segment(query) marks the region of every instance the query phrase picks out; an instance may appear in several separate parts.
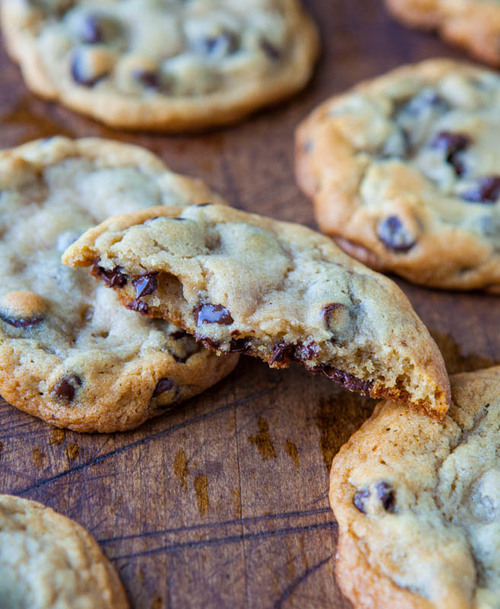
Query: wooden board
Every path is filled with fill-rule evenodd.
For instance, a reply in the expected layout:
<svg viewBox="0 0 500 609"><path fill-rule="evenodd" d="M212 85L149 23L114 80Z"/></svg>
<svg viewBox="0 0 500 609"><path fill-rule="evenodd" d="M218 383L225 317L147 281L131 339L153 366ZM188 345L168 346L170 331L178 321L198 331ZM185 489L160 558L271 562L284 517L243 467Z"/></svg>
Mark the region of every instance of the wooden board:
<svg viewBox="0 0 500 609"><path fill-rule="evenodd" d="M244 357L232 376L200 397L132 433L99 436L60 432L4 403L0 404L0 491L38 500L80 522L97 538L118 569L135 608L299 608L350 608L334 581L334 560L337 537L336 524L327 504L328 467L335 452L370 413L374 403L345 392L323 377L309 375L299 368L274 372L258 361ZM60 107L36 99L22 84L18 70L0 49L0 147L7 147L48 135L103 136L140 144L159 154L173 169L203 178L238 207L314 226L312 208L296 187L293 174L293 130L298 121L328 95L403 63L439 55L464 57L429 35L409 31L390 20L379 3L372 0L310 0L309 7L321 25L324 51L314 79L307 91L281 106L263 112L239 126L200 136L170 137L112 131ZM399 282L444 352L450 372L474 369L500 362L500 308L498 298L477 294L441 293Z"/></svg>

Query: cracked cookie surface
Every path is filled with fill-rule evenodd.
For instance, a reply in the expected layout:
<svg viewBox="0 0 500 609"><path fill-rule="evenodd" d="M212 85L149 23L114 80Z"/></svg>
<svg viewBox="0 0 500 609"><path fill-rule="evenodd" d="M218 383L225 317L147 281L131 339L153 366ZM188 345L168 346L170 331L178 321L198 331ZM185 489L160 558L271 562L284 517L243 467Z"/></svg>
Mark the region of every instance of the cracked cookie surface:
<svg viewBox="0 0 500 609"><path fill-rule="evenodd" d="M481 289L500 293L500 158L497 142L500 137L500 76L488 70L447 60L431 60L396 70L325 102L300 126L297 135L297 177L302 188L314 201L316 216L321 230L333 236L344 250L376 269L394 272L414 282L445 289Z"/></svg>
<svg viewBox="0 0 500 609"><path fill-rule="evenodd" d="M181 209L155 207L149 210L116 217L87 232L64 253L63 262L75 266L93 266L95 275L116 289L121 300L127 307L146 315L167 319L183 327L205 345L220 353L239 352L256 356L276 367L284 367L295 359L311 370L321 372L352 390L373 396L392 396L438 417L444 415L449 401L448 379L440 352L404 295L394 283L345 255L330 239L303 226L281 222L218 205L205 204Z"/></svg>
<svg viewBox="0 0 500 609"><path fill-rule="evenodd" d="M52 138L0 152L0 264L3 272L0 290L0 393L11 404L57 426L76 430L109 432L133 428L214 384L233 369L237 356L218 358L199 345L181 329L159 320L147 320L123 308L112 292L81 270L69 269L60 263L61 252L87 229L120 210L124 212L147 207L152 201L165 205L199 202L216 196L200 183L170 172L158 158L143 149L105 140Z"/></svg>
<svg viewBox="0 0 500 609"><path fill-rule="evenodd" d="M126 609L129 605L124 591L115 569L101 551L96 541L79 524L39 503L8 495L0 495L0 596L2 609Z"/></svg>
<svg viewBox="0 0 500 609"><path fill-rule="evenodd" d="M235 122L260 107L287 97L304 86L311 74L318 51L318 38L315 26L303 10L299 0L242 0L238 3L227 0L113 0L105 2L82 0L5 0L2 4L4 33L9 54L19 63L28 87L48 99L58 99L67 106L116 127L158 130L189 130Z"/></svg>
<svg viewBox="0 0 500 609"><path fill-rule="evenodd" d="M500 607L500 442L498 434L500 423L500 366L489 369L451 376L452 404L446 417L438 422L388 402L378 405L373 415L340 451L334 459L331 472L330 501L339 525L340 536L336 569L339 583L356 608L441 609L492 609Z"/></svg>
<svg viewBox="0 0 500 609"><path fill-rule="evenodd" d="M431 30L437 30L441 37L451 43L462 47L476 57L497 67L500 67L500 2L496 0L385 0L386 5L392 14L398 19L409 26Z"/></svg>

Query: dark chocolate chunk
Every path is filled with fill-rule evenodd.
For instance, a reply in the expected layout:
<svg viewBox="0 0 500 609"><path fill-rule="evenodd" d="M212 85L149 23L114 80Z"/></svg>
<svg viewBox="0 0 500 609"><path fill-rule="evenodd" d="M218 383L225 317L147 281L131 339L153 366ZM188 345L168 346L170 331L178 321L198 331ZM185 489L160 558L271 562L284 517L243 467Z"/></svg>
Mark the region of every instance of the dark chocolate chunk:
<svg viewBox="0 0 500 609"><path fill-rule="evenodd" d="M353 502L354 506L362 513L365 514L367 513L366 508L366 501L370 498L370 493L369 489L362 489L357 491L354 497Z"/></svg>
<svg viewBox="0 0 500 609"><path fill-rule="evenodd" d="M460 153L467 149L471 143L470 137L463 134L444 131L438 133L431 143L431 146L436 149L441 150L444 154L447 162L453 166L457 175L462 175L465 169L463 162L460 158Z"/></svg>
<svg viewBox="0 0 500 609"><path fill-rule="evenodd" d="M319 353L319 346L313 340L307 344L299 346L295 350L295 357L303 361L305 360L308 361L315 358Z"/></svg>
<svg viewBox="0 0 500 609"><path fill-rule="evenodd" d="M92 87L106 75L104 74L95 75L87 73L84 63L82 51L77 49L73 55L70 65L71 74L75 82L86 87Z"/></svg>
<svg viewBox="0 0 500 609"><path fill-rule="evenodd" d="M378 236L387 248L397 252L407 252L415 246L416 241L409 233L404 226L401 220L396 216L389 216L383 220L378 224L377 231Z"/></svg>
<svg viewBox="0 0 500 609"><path fill-rule="evenodd" d="M77 389L82 386L82 381L80 377L75 374L65 376L54 385L53 392L60 398L68 402L72 402L76 394Z"/></svg>
<svg viewBox="0 0 500 609"><path fill-rule="evenodd" d="M267 39L263 38L260 42L260 46L267 56L267 57L273 61L279 61L281 58L281 51L276 45L272 43Z"/></svg>
<svg viewBox="0 0 500 609"><path fill-rule="evenodd" d="M228 56L232 54L238 50L239 44L238 37L233 32L225 31L217 35L213 36L209 36L195 40L191 44L192 49L196 52L211 58L220 58Z"/></svg>
<svg viewBox="0 0 500 609"><path fill-rule="evenodd" d="M341 384L345 388L351 391L360 393L364 395L369 395L373 384L373 382L371 381L360 379L347 372L331 367L325 367L321 369L325 375L332 380Z"/></svg>
<svg viewBox="0 0 500 609"><path fill-rule="evenodd" d="M208 337L196 337L197 342L201 342L206 348L210 350L217 351L220 349L220 342L219 342Z"/></svg>
<svg viewBox="0 0 500 609"><path fill-rule="evenodd" d="M151 89L160 89L161 83L157 72L149 70L137 69L133 71L133 75L134 79L138 81L143 87Z"/></svg>
<svg viewBox="0 0 500 609"><path fill-rule="evenodd" d="M248 339L243 338L239 339L232 339L230 343L229 351L232 353L244 353L248 351L251 346L251 341Z"/></svg>
<svg viewBox="0 0 500 609"><path fill-rule="evenodd" d="M128 280L128 276L122 272L122 267L118 266L111 270L107 270L101 267L96 263L93 268L93 274L99 277L104 280L108 287L116 287L120 288L125 286Z"/></svg>
<svg viewBox="0 0 500 609"><path fill-rule="evenodd" d="M43 316L38 316L22 318L16 318L9 315L5 315L0 312L0 319L6 323L12 326L17 328L21 328L25 329L39 324L44 320Z"/></svg>
<svg viewBox="0 0 500 609"><path fill-rule="evenodd" d="M206 323L216 323L222 325L231 325L234 321L229 311L221 305L206 304L200 305L194 309L194 313L196 321L196 325L199 326Z"/></svg>
<svg viewBox="0 0 500 609"><path fill-rule="evenodd" d="M385 511L390 513L394 513L396 509L396 504L395 491L391 484L384 481L376 483L375 487L377 494L377 496L381 503Z"/></svg>
<svg viewBox="0 0 500 609"><path fill-rule="evenodd" d="M290 360L294 358L295 352L295 345L288 343L281 343L274 346L273 354L268 364L283 364L284 366L289 364Z"/></svg>
<svg viewBox="0 0 500 609"><path fill-rule="evenodd" d="M500 176L493 175L491 176L481 177L477 179L475 185L467 191L461 195L463 199L470 202L491 204L496 202L500 196Z"/></svg>
<svg viewBox="0 0 500 609"><path fill-rule="evenodd" d="M80 27L80 35L83 41L89 44L95 44L103 41L103 29L100 23L98 18L94 15L87 15L81 20Z"/></svg>
<svg viewBox="0 0 500 609"><path fill-rule="evenodd" d="M157 273L151 272L152 273L147 273L136 278L132 282L136 290L136 297L137 299L143 296L153 294L157 290L158 286L157 277Z"/></svg>
<svg viewBox="0 0 500 609"><path fill-rule="evenodd" d="M159 380L153 392L152 397L156 397L163 393L167 391L171 391L175 386L175 384L173 380L165 377Z"/></svg>
<svg viewBox="0 0 500 609"><path fill-rule="evenodd" d="M135 300L126 304L127 308L134 311L138 312L144 315L148 315L149 313L149 306L144 302L139 300Z"/></svg>

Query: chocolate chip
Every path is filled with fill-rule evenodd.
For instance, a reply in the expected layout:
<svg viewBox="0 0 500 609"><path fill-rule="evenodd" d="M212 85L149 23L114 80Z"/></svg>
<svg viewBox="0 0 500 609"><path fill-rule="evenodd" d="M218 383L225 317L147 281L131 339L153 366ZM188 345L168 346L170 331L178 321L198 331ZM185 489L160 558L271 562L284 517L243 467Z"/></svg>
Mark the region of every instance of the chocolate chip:
<svg viewBox="0 0 500 609"><path fill-rule="evenodd" d="M260 45L262 49L268 57L270 59L275 62L281 60L281 50L267 39L263 38L260 42Z"/></svg>
<svg viewBox="0 0 500 609"><path fill-rule="evenodd" d="M295 350L295 345L288 343L281 343L274 346L273 354L268 364L281 364L285 365L289 364L290 360L294 358Z"/></svg>
<svg viewBox="0 0 500 609"><path fill-rule="evenodd" d="M362 489L357 491L354 497L353 502L354 506L362 513L365 514L367 513L366 508L366 503L370 496L370 492L369 489Z"/></svg>
<svg viewBox="0 0 500 609"><path fill-rule="evenodd" d="M167 391L171 391L175 386L174 381L166 377L159 380L153 392L152 397L156 397L163 393Z"/></svg>
<svg viewBox="0 0 500 609"><path fill-rule="evenodd" d="M213 58L220 58L228 56L237 51L239 44L237 36L234 33L226 31L215 36L211 36L195 40L191 45L194 51L203 55Z"/></svg>
<svg viewBox="0 0 500 609"><path fill-rule="evenodd" d="M200 305L194 309L194 313L196 321L196 325L199 326L206 323L216 323L222 325L231 325L234 321L229 311L221 305L206 304Z"/></svg>
<svg viewBox="0 0 500 609"><path fill-rule="evenodd" d="M80 377L75 374L64 377L54 385L53 392L60 398L68 402L73 402L77 389L82 386L82 381Z"/></svg>
<svg viewBox="0 0 500 609"><path fill-rule="evenodd" d="M459 154L468 148L471 144L471 140L469 136L463 134L450 132L446 131L442 131L437 134L431 143L432 147L443 152L447 162L453 166L457 175L462 175L464 172L464 165L462 161L459 157Z"/></svg>
<svg viewBox="0 0 500 609"><path fill-rule="evenodd" d="M80 35L83 41L90 44L95 44L101 42L103 39L103 30L101 26L98 18L94 15L87 15L82 20L80 24Z"/></svg>
<svg viewBox="0 0 500 609"><path fill-rule="evenodd" d="M122 272L122 267L118 266L111 270L107 270L95 264L93 270L93 274L99 277L104 280L108 287L116 287L121 288L126 285L128 280L128 276Z"/></svg>
<svg viewBox="0 0 500 609"><path fill-rule="evenodd" d="M138 312L144 315L148 315L149 313L149 307L145 302L137 300L135 300L126 304L127 308L134 311Z"/></svg>
<svg viewBox="0 0 500 609"><path fill-rule="evenodd" d="M407 252L415 246L416 242L414 238L409 233L404 226L401 220L396 216L389 216L383 220L378 224L377 231L378 236L387 248L399 252Z"/></svg>
<svg viewBox="0 0 500 609"><path fill-rule="evenodd" d="M17 328L21 328L25 329L39 324L44 320L44 316L38 316L23 318L17 318L7 315L0 313L0 319L6 323L12 326Z"/></svg>
<svg viewBox="0 0 500 609"><path fill-rule="evenodd" d="M249 350L251 346L251 341L247 339L244 338L240 339L232 339L230 343L229 351L232 353L243 353Z"/></svg>
<svg viewBox="0 0 500 609"><path fill-rule="evenodd" d="M83 56L81 51L76 50L73 56L71 61L70 68L71 74L75 82L82 85L87 87L91 87L95 85L98 81L104 77L104 74L100 74L97 76L88 73L85 69L84 61Z"/></svg>
<svg viewBox="0 0 500 609"><path fill-rule="evenodd" d="M149 89L158 89L161 87L161 83L159 77L157 73L153 71L139 69L133 70L133 75L134 79L140 83L144 88Z"/></svg>
<svg viewBox="0 0 500 609"><path fill-rule="evenodd" d="M396 509L396 504L395 491L391 484L384 481L376 483L375 487L377 494L377 496L381 503L385 511L390 513L394 513Z"/></svg>
<svg viewBox="0 0 500 609"><path fill-rule="evenodd" d="M500 196L500 176L493 176L481 177L477 179L475 185L460 196L467 201L477 203L495 203Z"/></svg>
<svg viewBox="0 0 500 609"><path fill-rule="evenodd" d="M345 305L338 303L331 303L324 306L322 310L326 328L330 330L334 330L335 326L334 320L336 316L338 311L345 309Z"/></svg>
<svg viewBox="0 0 500 609"><path fill-rule="evenodd" d="M319 353L319 346L313 340L307 344L299 346L295 350L295 357L301 359L299 360L304 360L308 361L314 359Z"/></svg>
<svg viewBox="0 0 500 609"><path fill-rule="evenodd" d="M153 294L157 290L158 286L157 277L157 273L151 272L152 273L147 273L135 278L132 282L136 290L136 297L137 299L143 296Z"/></svg>
<svg viewBox="0 0 500 609"><path fill-rule="evenodd" d="M212 339L208 337L196 337L196 340L202 344L208 349L210 350L217 351L220 349L220 342Z"/></svg>
<svg viewBox="0 0 500 609"><path fill-rule="evenodd" d="M373 382L357 378L349 373L332 367L323 367L322 370L325 375L332 380L340 384L347 389L351 391L360 393L364 395L369 395L373 384Z"/></svg>

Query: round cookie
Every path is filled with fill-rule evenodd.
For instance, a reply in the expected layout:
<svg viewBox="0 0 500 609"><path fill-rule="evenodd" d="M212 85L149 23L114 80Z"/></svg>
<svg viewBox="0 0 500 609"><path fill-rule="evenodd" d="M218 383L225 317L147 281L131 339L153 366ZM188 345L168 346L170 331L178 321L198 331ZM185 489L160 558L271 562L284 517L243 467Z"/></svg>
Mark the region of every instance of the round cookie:
<svg viewBox="0 0 500 609"><path fill-rule="evenodd" d="M2 609L126 609L129 605L121 583L115 570L88 532L75 522L36 502L9 495L0 495L0 602Z"/></svg>
<svg viewBox="0 0 500 609"><path fill-rule="evenodd" d="M414 282L438 288L468 290L477 288L500 293L500 153L497 143L500 137L500 76L488 70L447 60L430 60L422 63L400 68L325 102L306 119L297 132L297 175L300 186L314 201L316 217L321 230L334 237L344 250L375 269L394 272Z"/></svg>
<svg viewBox="0 0 500 609"><path fill-rule="evenodd" d="M500 3L496 0L385 0L387 8L397 19L410 26L424 29L435 30L447 41L462 47L476 57L497 67L500 67Z"/></svg>
<svg viewBox="0 0 500 609"><path fill-rule="evenodd" d="M500 384L500 367L452 376L452 405L443 421L433 421L418 413L388 402L378 405L373 415L334 457L331 473L330 501L339 525L339 541L336 570L339 584L356 609L385 609L392 606L401 609L492 609L499 606L500 589Z"/></svg>
<svg viewBox="0 0 500 609"><path fill-rule="evenodd" d="M73 266L91 266L95 275L115 289L124 305L147 316L162 318L179 325L208 347L219 353L239 352L259 357L273 367L287 367L294 359L313 372L322 372L348 389L375 397L389 397L425 411L432 416L443 417L449 405L449 382L441 353L406 297L393 282L347 256L328 238L301 225L283 222L219 205L202 204L182 208L158 207L113 217L87 232L64 253L63 262Z"/></svg>
<svg viewBox="0 0 500 609"><path fill-rule="evenodd" d="M2 25L9 53L19 63L28 86L42 97L59 100L65 105L114 127L171 131L190 130L232 123L242 118L258 108L285 98L303 87L310 77L319 47L316 28L301 7L300 0L191 0L112 0L108 2L67 0L6 0L2 4Z"/></svg>
<svg viewBox="0 0 500 609"><path fill-rule="evenodd" d="M85 432L108 432L130 429L216 383L234 368L238 357L218 358L197 344L180 329L165 322L149 320L123 308L112 293L82 270L71 270L61 264L61 254L81 233L113 213L141 209L155 202L161 205L178 205L218 198L199 182L171 173L157 157L140 148L99 139L70 140L63 138L52 138L0 152L0 266L2 273L0 292L0 394L13 405L54 425Z"/></svg>

